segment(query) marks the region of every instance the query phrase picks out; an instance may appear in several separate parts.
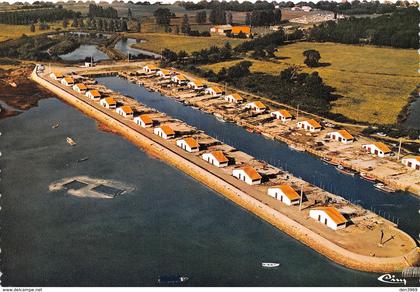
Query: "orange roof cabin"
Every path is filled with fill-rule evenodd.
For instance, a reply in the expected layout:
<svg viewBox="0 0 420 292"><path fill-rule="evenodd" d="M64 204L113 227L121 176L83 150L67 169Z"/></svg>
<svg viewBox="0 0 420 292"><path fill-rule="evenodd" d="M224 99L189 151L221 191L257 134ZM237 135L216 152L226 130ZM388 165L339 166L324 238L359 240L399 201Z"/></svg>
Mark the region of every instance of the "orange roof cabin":
<svg viewBox="0 0 420 292"><path fill-rule="evenodd" d="M341 229L346 227L347 220L336 208L332 207L318 207L320 208L315 208L310 210L309 215L312 218L324 224L328 227L334 230Z"/></svg>
<svg viewBox="0 0 420 292"><path fill-rule="evenodd" d="M202 156L203 160L204 160L215 166L219 167L223 167L227 166L229 161L227 157L224 155L222 151L211 151L213 152L205 153Z"/></svg>
<svg viewBox="0 0 420 292"><path fill-rule="evenodd" d="M244 99L237 93L232 94L228 95L227 95L223 98L227 101L231 103L242 103Z"/></svg>
<svg viewBox="0 0 420 292"><path fill-rule="evenodd" d="M246 105L246 108L248 108L256 112L257 113L261 113L265 112L267 108L263 103L259 101L254 101L256 102L251 102Z"/></svg>
<svg viewBox="0 0 420 292"><path fill-rule="evenodd" d="M249 26L232 26L231 30L231 34L236 36L242 33L248 37L250 37L251 33L251 27Z"/></svg>
<svg viewBox="0 0 420 292"><path fill-rule="evenodd" d="M261 176L255 169L250 166L243 166L232 171L232 175L242 181L243 181L248 184L251 185L261 184L262 177Z"/></svg>
<svg viewBox="0 0 420 292"><path fill-rule="evenodd" d="M114 98L110 97L106 98L102 98L100 101L100 105L106 108L111 109L115 109L116 107L116 102Z"/></svg>
<svg viewBox="0 0 420 292"><path fill-rule="evenodd" d="M196 80L191 80L191 81L187 83L188 88L190 88L196 90L202 90L204 88L204 84L199 80L195 79Z"/></svg>
<svg viewBox="0 0 420 292"><path fill-rule="evenodd" d="M328 137L334 140L341 142L345 144L351 143L354 141L354 137L346 130L340 130L332 132L331 132L327 134L327 138Z"/></svg>
<svg viewBox="0 0 420 292"><path fill-rule="evenodd" d="M74 79L72 77L68 76L65 77L61 79L61 84L65 85L66 86L73 86L75 83Z"/></svg>
<svg viewBox="0 0 420 292"><path fill-rule="evenodd" d="M150 65L146 65L143 67L143 71L147 73L147 74L156 73L159 69L158 67L152 64L148 64Z"/></svg>
<svg viewBox="0 0 420 292"><path fill-rule="evenodd" d="M191 153L194 152L198 152L199 150L199 143L195 139L191 137L186 137L188 138L181 139L176 141L176 145L186 151Z"/></svg>
<svg viewBox="0 0 420 292"><path fill-rule="evenodd" d="M288 111L284 109L280 110L271 112L271 116L282 121L282 122L286 122L291 120L292 118L292 116L289 111Z"/></svg>
<svg viewBox="0 0 420 292"><path fill-rule="evenodd" d="M390 156L390 155L392 152L390 148L388 146L381 142L375 142L371 144L366 144L362 146L362 147L370 153L378 156L384 158L382 157Z"/></svg>
<svg viewBox="0 0 420 292"><path fill-rule="evenodd" d="M294 205L299 204L300 200L300 196L291 186L287 185L278 185L280 186L271 187L268 189L267 194L272 197L278 200L287 205Z"/></svg>
<svg viewBox="0 0 420 292"><path fill-rule="evenodd" d="M159 127L154 128L154 134L158 136L163 138L164 139L170 139L175 137L175 133L173 129L170 126L166 125L162 125Z"/></svg>
<svg viewBox="0 0 420 292"><path fill-rule="evenodd" d="M61 72L53 72L49 75L51 79L57 80L61 80L64 76Z"/></svg>
<svg viewBox="0 0 420 292"><path fill-rule="evenodd" d="M87 89L87 86L85 84L81 83L78 83L76 84L72 87L74 91L78 92L79 93L85 93Z"/></svg>
<svg viewBox="0 0 420 292"><path fill-rule="evenodd" d="M205 89L205 94L208 94L213 96L217 96L217 97L222 95L224 93L223 90L218 87L214 86L210 87L209 87Z"/></svg>
<svg viewBox="0 0 420 292"><path fill-rule="evenodd" d="M144 128L151 127L153 125L153 121L151 117L150 119L150 116L146 114L142 114L142 115L137 116L134 118L134 122Z"/></svg>
<svg viewBox="0 0 420 292"><path fill-rule="evenodd" d="M179 74L171 77L171 81L179 85L185 85L187 84L189 80L188 79L185 75L181 74Z"/></svg>
<svg viewBox="0 0 420 292"><path fill-rule="evenodd" d="M321 126L318 122L313 119L311 119L309 120L301 121L297 123L297 125L298 127L310 132L317 132L321 131Z"/></svg>
<svg viewBox="0 0 420 292"><path fill-rule="evenodd" d="M405 157L402 159L402 163L408 167L416 170L420 170L420 156L407 156L409 157Z"/></svg>
<svg viewBox="0 0 420 292"><path fill-rule="evenodd" d="M118 114L127 118L133 118L133 115L134 113L131 107L127 105L124 105L117 108L116 111Z"/></svg>
<svg viewBox="0 0 420 292"><path fill-rule="evenodd" d="M158 71L157 71L156 75L162 78L166 79L170 79L172 75L172 72L170 70L162 69Z"/></svg>
<svg viewBox="0 0 420 292"><path fill-rule="evenodd" d="M101 97L101 95L99 91L97 90L90 90L86 92L86 96L91 99L95 100L99 100Z"/></svg>

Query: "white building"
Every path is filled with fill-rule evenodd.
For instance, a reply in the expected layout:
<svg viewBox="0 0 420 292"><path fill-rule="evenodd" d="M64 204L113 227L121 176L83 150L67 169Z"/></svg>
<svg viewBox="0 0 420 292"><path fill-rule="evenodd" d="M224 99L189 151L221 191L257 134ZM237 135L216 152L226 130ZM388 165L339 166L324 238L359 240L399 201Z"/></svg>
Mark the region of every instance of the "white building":
<svg viewBox="0 0 420 292"><path fill-rule="evenodd" d="M131 107L127 105L125 105L118 107L116 110L117 113L122 116L128 118L133 118L133 115L134 113Z"/></svg>
<svg viewBox="0 0 420 292"><path fill-rule="evenodd" d="M76 83L78 84L73 85L72 89L77 92L83 94L86 92L87 88L85 84L81 83Z"/></svg>
<svg viewBox="0 0 420 292"><path fill-rule="evenodd" d="M209 162L209 163L218 167L223 167L227 166L229 161L227 157L224 155L222 151L211 151L213 152L205 153L202 156L202 157L205 161Z"/></svg>
<svg viewBox="0 0 420 292"><path fill-rule="evenodd" d="M188 88L190 88L196 90L202 90L204 89L204 85L201 81L197 80L192 80L187 84Z"/></svg>
<svg viewBox="0 0 420 292"><path fill-rule="evenodd" d="M233 94L227 95L223 98L227 101L231 103L235 103L238 104L243 102L243 99L239 94L235 93Z"/></svg>
<svg viewBox="0 0 420 292"><path fill-rule="evenodd" d="M379 157L383 157L390 156L390 155L392 152L390 148L388 146L381 142L375 142L371 144L366 144L362 146L363 148L364 149L370 153L378 156Z"/></svg>
<svg viewBox="0 0 420 292"><path fill-rule="evenodd" d="M321 131L321 126L318 122L313 119L311 119L309 120L301 121L297 123L297 125L298 127L310 132L317 132Z"/></svg>
<svg viewBox="0 0 420 292"><path fill-rule="evenodd" d="M341 142L345 144L351 143L354 141L354 137L346 130L340 130L332 132L331 132L327 134L327 138L328 137L334 140Z"/></svg>
<svg viewBox="0 0 420 292"><path fill-rule="evenodd" d="M171 71L164 69L160 69L162 70L157 71L156 75L162 78L166 79L170 79L172 75Z"/></svg>
<svg viewBox="0 0 420 292"><path fill-rule="evenodd" d="M299 204L300 200L300 196L293 188L288 185L279 185L281 186L277 186L269 188L267 192L269 196L270 196L278 200L287 205L294 205Z"/></svg>
<svg viewBox="0 0 420 292"><path fill-rule="evenodd" d="M116 107L116 101L111 97L107 98L102 98L100 101L100 105L106 108L111 109L115 109Z"/></svg>
<svg viewBox="0 0 420 292"><path fill-rule="evenodd" d="M240 180L245 182L250 185L253 185L260 184L262 179L261 175L254 169L250 166L243 166L243 167L235 169L232 171L232 175Z"/></svg>
<svg viewBox="0 0 420 292"><path fill-rule="evenodd" d="M91 99L96 101L100 100L101 96L100 92L97 90L90 90L86 92L86 96Z"/></svg>
<svg viewBox="0 0 420 292"><path fill-rule="evenodd" d="M194 138L188 137L187 138L181 139L176 141L176 145L186 151L191 153L194 152L198 152L199 150L199 144Z"/></svg>
<svg viewBox="0 0 420 292"><path fill-rule="evenodd" d="M210 28L210 33L216 33L214 34L224 35L232 30L232 25L228 24L226 25L218 25Z"/></svg>
<svg viewBox="0 0 420 292"><path fill-rule="evenodd" d="M147 73L148 74L156 73L159 69L157 66L153 65L146 65L143 67L143 71Z"/></svg>
<svg viewBox="0 0 420 292"><path fill-rule="evenodd" d="M261 102L259 101L255 101L257 102L252 102L248 103L245 107L250 109L254 111L256 113L264 113L266 110L267 109L265 105Z"/></svg>
<svg viewBox="0 0 420 292"><path fill-rule="evenodd" d="M312 8L309 6L302 6L301 9L306 12L308 12L312 11Z"/></svg>
<svg viewBox="0 0 420 292"><path fill-rule="evenodd" d="M154 134L167 140L175 137L175 133L173 129L170 126L166 125L162 125L159 127L154 128Z"/></svg>
<svg viewBox="0 0 420 292"><path fill-rule="evenodd" d="M71 77L68 76L61 79L61 84L65 85L66 86L73 86L75 83L74 79Z"/></svg>
<svg viewBox="0 0 420 292"><path fill-rule="evenodd" d="M412 168L416 170L420 170L420 156L412 156L410 157L406 157L402 159L402 163L408 167Z"/></svg>
<svg viewBox="0 0 420 292"><path fill-rule="evenodd" d="M311 210L310 209L309 216L312 218L320 222L333 230L342 229L346 227L347 220L336 208L332 207L319 207Z"/></svg>
<svg viewBox="0 0 420 292"><path fill-rule="evenodd" d="M292 116L289 112L289 111L283 109L281 110L271 112L271 116L282 121L282 122L286 122L292 120Z"/></svg>
<svg viewBox="0 0 420 292"><path fill-rule="evenodd" d="M53 72L49 75L50 77L51 78L55 80L60 80L65 76L60 72Z"/></svg>
<svg viewBox="0 0 420 292"><path fill-rule="evenodd" d="M209 87L205 89L205 94L207 94L218 97L219 95L220 97L223 93L223 92L219 87L213 86L214 87Z"/></svg>
<svg viewBox="0 0 420 292"><path fill-rule="evenodd" d="M188 79L185 75L181 74L179 74L171 77L171 81L179 85L185 85L187 84L189 80Z"/></svg>
<svg viewBox="0 0 420 292"><path fill-rule="evenodd" d="M142 114L142 115L137 116L134 118L134 122L144 128L151 127L153 125L153 121L150 117L150 116L146 114Z"/></svg>

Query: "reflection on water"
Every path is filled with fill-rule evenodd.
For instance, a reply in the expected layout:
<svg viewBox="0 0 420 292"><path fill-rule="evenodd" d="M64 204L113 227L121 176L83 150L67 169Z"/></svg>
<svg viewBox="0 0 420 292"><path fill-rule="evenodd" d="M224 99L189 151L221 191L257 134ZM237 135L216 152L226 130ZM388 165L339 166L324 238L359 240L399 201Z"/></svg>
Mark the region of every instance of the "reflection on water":
<svg viewBox="0 0 420 292"><path fill-rule="evenodd" d="M420 129L420 98L417 98L415 102L412 103L409 107L409 114L407 118L402 124L404 126L408 128Z"/></svg>
<svg viewBox="0 0 420 292"><path fill-rule="evenodd" d="M162 56L161 55L148 51L131 47L132 45L137 43L137 40L133 38L123 38L117 42L115 46L116 49L122 52L127 55L130 53L130 55L135 55L142 54L148 56L150 56L155 58L159 58Z"/></svg>
<svg viewBox="0 0 420 292"><path fill-rule="evenodd" d="M163 96L158 93L147 91L144 87L129 82L125 79L116 77L103 77L96 80L114 90L133 97L147 105L171 116L182 120L191 125L203 130L210 135L255 157L280 167L305 180L343 197L353 202L373 211L386 218L399 223L400 228L417 238L419 234L419 218L420 198L406 192L398 192L394 194L383 193L373 187L372 183L365 181L359 177L352 177L339 173L333 166L324 164L321 160L306 153L302 153L291 150L283 143L265 139L261 135L249 133L243 128L231 123L221 123L213 116L184 105L170 98Z"/></svg>
<svg viewBox="0 0 420 292"><path fill-rule="evenodd" d="M152 158L126 140L116 135L98 131L94 121L73 108L55 99L39 101L39 106L17 116L0 121L2 137L2 192L0 217L2 228L1 260L2 286L155 286L159 275L183 274L192 278L186 285L195 286L368 286L386 285L376 280L379 275L354 271L340 267L215 193L183 173L158 160ZM84 176L116 180L135 187L134 192L109 200L75 197L63 191L49 192L48 186L62 177ZM261 268L262 261L279 261L281 268L270 270ZM66 136L74 138L78 144L72 147L66 143ZM87 156L89 160L78 164L77 159ZM50 128L60 120L60 128Z"/></svg>
<svg viewBox="0 0 420 292"><path fill-rule="evenodd" d="M110 58L107 55L101 51L94 45L81 45L80 47L73 51L69 53L63 55L59 55L60 58L66 61L74 61L85 60L86 57L94 57L92 58L96 61L106 60Z"/></svg>

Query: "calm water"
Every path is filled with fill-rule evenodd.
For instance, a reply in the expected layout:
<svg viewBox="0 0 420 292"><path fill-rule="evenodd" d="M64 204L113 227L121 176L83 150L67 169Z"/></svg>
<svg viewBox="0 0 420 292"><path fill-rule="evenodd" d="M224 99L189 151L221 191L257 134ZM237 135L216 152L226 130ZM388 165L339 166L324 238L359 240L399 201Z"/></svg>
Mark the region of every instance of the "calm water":
<svg viewBox="0 0 420 292"><path fill-rule="evenodd" d="M407 118L402 124L404 126L409 128L420 129L420 98L416 98L418 99L409 106L410 112Z"/></svg>
<svg viewBox="0 0 420 292"><path fill-rule="evenodd" d="M372 184L357 177L351 177L337 172L333 166L324 164L321 160L306 153L301 153L290 150L286 144L265 139L262 135L250 133L233 123L220 123L214 116L184 105L172 99L156 93L149 92L143 87L129 82L125 79L114 77L103 77L96 80L114 90L133 97L147 105L184 121L203 130L207 133L245 152L289 171L296 176L330 191L374 211L379 214L395 222L399 222L400 228L415 237L419 235L419 216L420 198L405 192L400 192L393 194L384 193L375 189Z"/></svg>
<svg viewBox="0 0 420 292"><path fill-rule="evenodd" d="M2 158L1 211L2 238L0 266L3 286L154 286L159 275L180 273L191 277L190 286L368 286L387 285L377 281L378 275L349 270L335 264L210 190L183 173L158 160L152 158L121 137L96 130L96 123L71 107L55 99L40 101L39 106L17 116L0 121ZM48 185L60 178L84 174L91 177L115 179L135 185L136 191L111 200L73 197L64 192L48 192ZM259 267L262 261L278 261L283 264L279 269L265 270ZM73 148L65 142L66 136L70 136L78 143ZM88 155L89 159L81 164L75 160ZM59 120L61 126L55 130L50 127Z"/></svg>
<svg viewBox="0 0 420 292"><path fill-rule="evenodd" d="M76 61L83 60L87 57L94 57L92 58L96 61L106 60L110 58L104 53L98 49L97 49L96 45L81 45L80 47L73 51L69 53L63 55L59 55L60 58L66 61Z"/></svg>
<svg viewBox="0 0 420 292"><path fill-rule="evenodd" d="M136 55L141 54L149 56L156 58L160 58L162 56L149 51L130 47L132 46L130 45L136 44L137 40L133 38L123 38L117 42L115 46L116 49L122 52L127 55L130 53L130 55Z"/></svg>

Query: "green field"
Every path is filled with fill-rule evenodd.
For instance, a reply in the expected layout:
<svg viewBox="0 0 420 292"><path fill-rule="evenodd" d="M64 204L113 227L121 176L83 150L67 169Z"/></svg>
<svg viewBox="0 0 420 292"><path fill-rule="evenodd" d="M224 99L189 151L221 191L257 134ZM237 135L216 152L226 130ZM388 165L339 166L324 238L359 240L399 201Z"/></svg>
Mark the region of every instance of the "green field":
<svg viewBox="0 0 420 292"><path fill-rule="evenodd" d="M240 39L236 39L219 36L205 37L193 37L182 35L171 34L147 33L130 33L125 35L129 37L145 40L147 42L139 43L134 45L135 47L159 53L166 48L177 52L181 50L184 50L190 53L196 51L213 46L223 46L226 42L230 42L233 47L239 44L245 40Z"/></svg>
<svg viewBox="0 0 420 292"><path fill-rule="evenodd" d="M326 84L335 88L337 93L344 96L333 104L332 112L340 113L349 118L359 121L383 124L395 123L399 113L406 104L410 93L414 90L419 82L417 73L418 65L418 56L416 50L381 48L370 46L358 46L328 43L319 43L301 42L278 48L277 56L281 57L278 63L252 60L254 64L250 70L257 72L263 72L271 74L277 74L282 70L293 64L300 65L305 72L318 71ZM328 66L310 69L304 65L302 52L308 49L316 49L321 53L321 63L331 63ZM217 71L223 67L228 67L238 62L234 61L205 66L203 67Z"/></svg>
<svg viewBox="0 0 420 292"><path fill-rule="evenodd" d="M35 25L36 29L35 33L30 31L30 26L28 25L16 25L0 24L0 42L10 39L15 39L20 37L24 34L29 36L36 35L48 32L55 31L56 28L60 28L63 29L62 27L62 23L58 22L50 24L50 29L48 30L39 30L39 25Z"/></svg>

